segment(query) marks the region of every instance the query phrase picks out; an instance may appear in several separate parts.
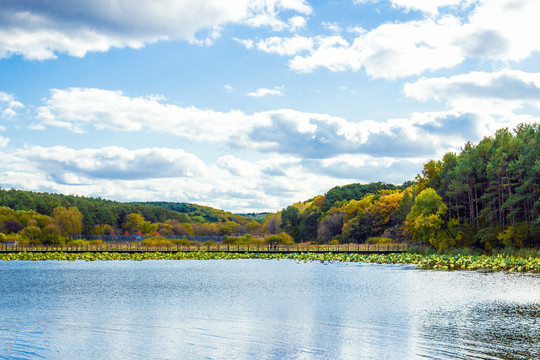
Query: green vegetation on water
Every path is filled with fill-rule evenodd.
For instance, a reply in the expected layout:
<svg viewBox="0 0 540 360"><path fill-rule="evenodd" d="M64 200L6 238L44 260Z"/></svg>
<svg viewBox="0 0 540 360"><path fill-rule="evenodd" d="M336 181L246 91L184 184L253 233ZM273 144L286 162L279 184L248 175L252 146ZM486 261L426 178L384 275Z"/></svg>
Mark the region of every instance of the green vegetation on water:
<svg viewBox="0 0 540 360"><path fill-rule="evenodd" d="M490 255L448 255L434 254L424 255L417 253L366 254L344 253L337 254L333 253L249 253L208 252L202 251L200 252L178 252L174 253L154 252L129 253L117 252L90 252L78 253L56 252L25 252L0 254L0 261L26 260L33 261L53 260L62 261L70 261L81 260L88 261L111 260L131 260L135 261L148 260L185 260L250 259L282 260L287 259L306 262L310 261L331 262L335 261L344 262L358 262L388 264L415 264L422 269L451 270L474 270L540 273L540 255L508 255L504 254Z"/></svg>

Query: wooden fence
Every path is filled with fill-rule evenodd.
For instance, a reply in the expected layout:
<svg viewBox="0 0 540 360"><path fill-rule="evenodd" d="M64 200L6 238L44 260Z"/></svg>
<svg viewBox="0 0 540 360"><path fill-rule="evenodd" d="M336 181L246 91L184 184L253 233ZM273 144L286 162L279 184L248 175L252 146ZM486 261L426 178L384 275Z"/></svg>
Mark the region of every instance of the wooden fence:
<svg viewBox="0 0 540 360"><path fill-rule="evenodd" d="M206 245L202 244L194 245L180 245L146 246L135 243L105 243L98 245L41 245L19 244L9 244L3 243L0 247L0 252L100 252L197 252L201 251L216 252L263 252L300 253L305 252L360 253L381 253L404 252L409 251L413 246L409 244L377 244L373 245L363 244L316 245L312 244L276 245L255 244L245 245L236 245L222 244Z"/></svg>

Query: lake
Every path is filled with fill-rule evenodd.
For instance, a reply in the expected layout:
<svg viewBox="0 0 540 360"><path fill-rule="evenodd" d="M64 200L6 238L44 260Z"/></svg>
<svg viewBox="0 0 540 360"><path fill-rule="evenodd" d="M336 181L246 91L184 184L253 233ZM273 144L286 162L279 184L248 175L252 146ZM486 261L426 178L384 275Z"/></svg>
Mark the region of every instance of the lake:
<svg viewBox="0 0 540 360"><path fill-rule="evenodd" d="M355 263L300 263L290 260L188 260L182 261L151 260L147 261L0 262L0 359L388 359L540 359L540 276L531 274L485 273L468 271L452 272L420 270L410 265L386 265Z"/></svg>

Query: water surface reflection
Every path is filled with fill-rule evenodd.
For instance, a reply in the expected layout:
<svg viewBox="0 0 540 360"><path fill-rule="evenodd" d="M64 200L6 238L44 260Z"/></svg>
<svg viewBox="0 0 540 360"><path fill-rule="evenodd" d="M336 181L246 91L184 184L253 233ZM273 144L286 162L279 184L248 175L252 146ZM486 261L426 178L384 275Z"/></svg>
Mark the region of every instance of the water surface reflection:
<svg viewBox="0 0 540 360"><path fill-rule="evenodd" d="M212 261L0 262L0 358L44 358L65 359L80 358L151 359L203 358L216 359L450 359L540 359L540 277L532 275L495 273L423 271L403 265L297 263L292 261L236 260Z"/></svg>

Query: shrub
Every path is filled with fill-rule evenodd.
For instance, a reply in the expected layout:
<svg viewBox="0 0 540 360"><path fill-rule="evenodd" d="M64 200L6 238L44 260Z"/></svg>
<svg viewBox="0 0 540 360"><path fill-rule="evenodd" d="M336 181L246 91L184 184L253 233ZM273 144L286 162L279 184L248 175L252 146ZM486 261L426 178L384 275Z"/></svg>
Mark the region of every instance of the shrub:
<svg viewBox="0 0 540 360"><path fill-rule="evenodd" d="M186 246L190 245L190 240L189 242L185 236L181 239L173 239L171 240L173 244L182 246Z"/></svg>
<svg viewBox="0 0 540 360"><path fill-rule="evenodd" d="M289 245L294 244L294 242L293 238L286 233L285 232L281 232L281 233L269 236L265 238L265 242L271 244L275 242L279 244Z"/></svg>
<svg viewBox="0 0 540 360"><path fill-rule="evenodd" d="M22 239L25 243L33 244L37 244L41 243L42 232L40 228L36 226L28 226L20 231L19 234L21 235Z"/></svg>
<svg viewBox="0 0 540 360"><path fill-rule="evenodd" d="M18 234L11 233L6 236L5 242L12 243L16 242L20 242L21 238Z"/></svg>
<svg viewBox="0 0 540 360"><path fill-rule="evenodd" d="M170 246L174 245L172 241L166 238L158 236L150 238L147 238L141 241L141 245L146 246Z"/></svg>
<svg viewBox="0 0 540 360"><path fill-rule="evenodd" d="M4 233L0 233L0 242L7 242L7 237Z"/></svg>
<svg viewBox="0 0 540 360"><path fill-rule="evenodd" d="M392 239L391 238L379 237L370 237L366 242L366 244L388 244L392 243Z"/></svg>
<svg viewBox="0 0 540 360"><path fill-rule="evenodd" d="M239 245L261 245L266 243L265 239L255 238L250 234L249 233L242 236L234 237L225 237L222 244Z"/></svg>
<svg viewBox="0 0 540 360"><path fill-rule="evenodd" d="M85 240L79 239L77 240L72 240L67 243L68 246L85 246L89 245L89 242Z"/></svg>

